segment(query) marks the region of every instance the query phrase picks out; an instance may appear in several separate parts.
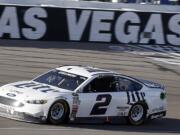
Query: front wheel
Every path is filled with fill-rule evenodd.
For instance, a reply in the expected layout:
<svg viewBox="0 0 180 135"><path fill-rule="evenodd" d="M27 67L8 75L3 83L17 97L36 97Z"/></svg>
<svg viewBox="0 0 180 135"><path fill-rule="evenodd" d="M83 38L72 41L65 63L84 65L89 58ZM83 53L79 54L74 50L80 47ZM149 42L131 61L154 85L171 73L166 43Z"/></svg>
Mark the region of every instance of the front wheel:
<svg viewBox="0 0 180 135"><path fill-rule="evenodd" d="M140 125L144 123L146 119L147 110L146 109L144 106L145 105L140 104L136 104L132 106L129 112L129 114L127 118L128 123L132 125Z"/></svg>
<svg viewBox="0 0 180 135"><path fill-rule="evenodd" d="M54 125L65 123L68 121L68 107L66 103L62 101L58 101L54 103L51 107L49 111L49 114L48 119L51 124L56 124Z"/></svg>

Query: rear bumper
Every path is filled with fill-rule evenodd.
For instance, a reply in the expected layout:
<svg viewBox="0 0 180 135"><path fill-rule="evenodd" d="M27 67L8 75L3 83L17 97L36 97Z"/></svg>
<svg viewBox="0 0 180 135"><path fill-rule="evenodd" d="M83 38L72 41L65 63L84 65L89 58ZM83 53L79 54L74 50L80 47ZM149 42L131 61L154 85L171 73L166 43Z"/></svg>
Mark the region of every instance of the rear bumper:
<svg viewBox="0 0 180 135"><path fill-rule="evenodd" d="M162 111L162 112L155 113L148 116L148 119L154 119L161 118L166 116L166 111Z"/></svg>
<svg viewBox="0 0 180 135"><path fill-rule="evenodd" d="M0 108L0 117L3 117L12 119L22 121L34 123L46 123L46 119L48 119L44 116L36 117L31 115L24 112L19 112L12 110L5 109L1 107Z"/></svg>

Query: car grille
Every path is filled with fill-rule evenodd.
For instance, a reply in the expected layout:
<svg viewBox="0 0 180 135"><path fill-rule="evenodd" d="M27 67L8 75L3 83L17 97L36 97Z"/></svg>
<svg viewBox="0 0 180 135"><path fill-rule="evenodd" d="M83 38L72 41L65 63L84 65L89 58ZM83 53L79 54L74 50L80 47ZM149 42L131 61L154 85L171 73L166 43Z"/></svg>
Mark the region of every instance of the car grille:
<svg viewBox="0 0 180 135"><path fill-rule="evenodd" d="M23 103L19 103L17 100L5 97L1 96L0 97L0 103L6 105L14 107L21 107L25 105ZM19 104L16 104L17 103Z"/></svg>

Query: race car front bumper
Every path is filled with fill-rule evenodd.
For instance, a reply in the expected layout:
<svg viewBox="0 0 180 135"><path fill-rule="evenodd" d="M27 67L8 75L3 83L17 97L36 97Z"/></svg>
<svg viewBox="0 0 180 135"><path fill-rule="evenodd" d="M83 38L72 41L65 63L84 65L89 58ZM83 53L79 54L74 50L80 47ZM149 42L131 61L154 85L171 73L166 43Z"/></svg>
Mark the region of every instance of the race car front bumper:
<svg viewBox="0 0 180 135"><path fill-rule="evenodd" d="M0 107L0 116L3 117L12 119L22 121L34 123L46 123L46 119L48 119L44 116L42 116L36 117L30 114L23 112L19 112L11 109Z"/></svg>

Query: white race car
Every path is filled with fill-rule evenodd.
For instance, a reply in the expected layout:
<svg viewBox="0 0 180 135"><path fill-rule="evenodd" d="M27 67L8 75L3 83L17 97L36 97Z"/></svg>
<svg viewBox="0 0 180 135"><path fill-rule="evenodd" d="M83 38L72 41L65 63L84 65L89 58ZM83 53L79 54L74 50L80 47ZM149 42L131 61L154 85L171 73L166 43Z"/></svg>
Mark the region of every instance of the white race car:
<svg viewBox="0 0 180 135"><path fill-rule="evenodd" d="M126 118L130 124L136 125L140 125L147 119L161 118L166 115L167 106L166 97L166 91L162 85L152 82L134 78L120 74L107 70L97 68L82 66L63 66L52 70L30 81L24 81L8 84L0 87L0 116L18 120L21 120L29 122L49 122L53 124L60 124L78 118L96 118L100 117L103 118L120 117L122 116Z"/></svg>

